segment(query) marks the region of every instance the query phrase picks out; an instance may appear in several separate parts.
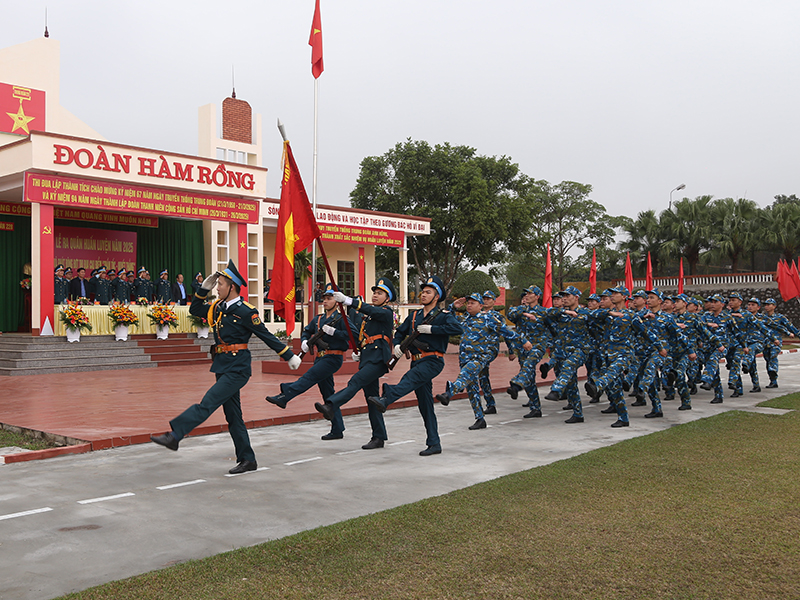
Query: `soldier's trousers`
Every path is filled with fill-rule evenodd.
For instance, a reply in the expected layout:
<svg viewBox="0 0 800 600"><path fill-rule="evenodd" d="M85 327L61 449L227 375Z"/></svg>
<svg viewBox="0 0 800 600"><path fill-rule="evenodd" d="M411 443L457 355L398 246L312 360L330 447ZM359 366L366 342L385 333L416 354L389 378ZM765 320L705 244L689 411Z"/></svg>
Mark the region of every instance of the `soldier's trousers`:
<svg viewBox="0 0 800 600"><path fill-rule="evenodd" d="M365 398L371 396L379 396L379 378L388 372L388 366L383 362L359 362L359 371L351 377L346 387L332 395L328 400L334 407L334 417L331 423L331 433L336 434L343 433L345 428L340 408L354 397L359 390L363 390ZM367 402L369 419L372 427L372 437L384 440L388 440L383 415L378 410Z"/></svg>
<svg viewBox="0 0 800 600"><path fill-rule="evenodd" d="M216 383L208 390L199 404L195 404L186 409L182 414L170 421L173 435L179 442L196 427L208 419L221 405L229 428L229 432L235 447L237 462L248 461L255 461L255 455L250 443L248 432L243 420L240 399L240 389L246 384L250 377L250 372L239 372L215 373Z"/></svg>
<svg viewBox="0 0 800 600"><path fill-rule="evenodd" d="M682 405L691 405L691 397L689 391L689 387L687 383L687 373L691 365L698 360L690 361L688 353L684 352L673 357L673 363L672 368L675 372L676 376L675 386L675 390L680 398Z"/></svg>
<svg viewBox="0 0 800 600"><path fill-rule="evenodd" d="M766 363L766 366L769 377L771 383L777 383L779 366L778 358L781 351L780 347L771 343L767 343L764 348L763 353L763 357Z"/></svg>
<svg viewBox="0 0 800 600"><path fill-rule="evenodd" d="M662 412L661 402L656 387L656 380L658 375L658 371L663 365L665 358L659 352L654 352L647 360L642 371L639 386L640 391L648 393L653 412Z"/></svg>
<svg viewBox="0 0 800 600"><path fill-rule="evenodd" d="M625 375L625 371L630 365L634 353L628 349L621 349L618 351L611 351L606 355L607 363L604 369L597 372L597 375L594 379L598 392L606 392L609 400L616 409L619 420L626 422L628 421L628 414L622 384Z"/></svg>
<svg viewBox="0 0 800 600"><path fill-rule="evenodd" d="M396 385L384 384L382 397L386 399L388 405L409 393L414 391L417 399L419 411L422 417L426 430L426 446L440 447L440 439L438 433L438 424L434 409L434 400L432 390L432 380L440 374L446 364L443 358L435 356L429 356L417 360L413 360L409 369Z"/></svg>
<svg viewBox="0 0 800 600"><path fill-rule="evenodd" d="M293 398L303 393L317 384L324 401L334 394L334 381L333 376L341 367L343 363L343 355L337 355L327 354L317 358L307 372L297 380L293 382L280 384L281 391L286 397L287 402Z"/></svg>
<svg viewBox="0 0 800 600"><path fill-rule="evenodd" d="M750 377L753 387L760 387L756 361L757 354L762 352L762 343L753 343L748 345L749 352L745 354L742 348L742 366L747 368L749 371Z"/></svg>
<svg viewBox="0 0 800 600"><path fill-rule="evenodd" d="M471 353L462 356L460 360L460 365L461 369L457 379L453 383L453 391L457 393L466 390L476 419L483 419L484 415L480 399L480 394L478 384L478 380L480 373L488 363L491 355L486 354L477 354Z"/></svg>
<svg viewBox="0 0 800 600"><path fill-rule="evenodd" d="M538 393L538 388L536 384L536 372L537 366L545 354L546 349L542 346L535 346L529 351L524 351L519 355L520 369L517 375L511 379L511 383L517 384L524 389L530 400L529 405L533 408L540 409L540 401Z"/></svg>
<svg viewBox="0 0 800 600"><path fill-rule="evenodd" d="M568 349L568 354L561 362L557 378L552 385L551 390L558 392L562 397L566 397L573 409L574 416L578 417L582 417L582 405L577 384L577 369L586 362L586 353L583 349L577 348Z"/></svg>
<svg viewBox="0 0 800 600"><path fill-rule="evenodd" d="M719 378L720 361L724 355L718 348L709 353L705 363L705 369L702 378L703 383L714 385L715 379Z"/></svg>
<svg viewBox="0 0 800 600"><path fill-rule="evenodd" d="M491 359L480 373L479 378L479 384L487 407L495 406L496 402L493 396L489 370L490 363L494 361L497 357L499 352L499 344L498 347L493 348Z"/></svg>

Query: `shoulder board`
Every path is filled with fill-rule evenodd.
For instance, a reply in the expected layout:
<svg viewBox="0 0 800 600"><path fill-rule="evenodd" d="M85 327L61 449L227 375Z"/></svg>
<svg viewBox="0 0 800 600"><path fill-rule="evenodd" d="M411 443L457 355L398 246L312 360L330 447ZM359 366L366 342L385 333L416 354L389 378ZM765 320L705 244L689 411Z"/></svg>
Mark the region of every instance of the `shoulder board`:
<svg viewBox="0 0 800 600"><path fill-rule="evenodd" d="M257 308L253 305L245 301L241 302L246 306L252 309L256 309Z"/></svg>

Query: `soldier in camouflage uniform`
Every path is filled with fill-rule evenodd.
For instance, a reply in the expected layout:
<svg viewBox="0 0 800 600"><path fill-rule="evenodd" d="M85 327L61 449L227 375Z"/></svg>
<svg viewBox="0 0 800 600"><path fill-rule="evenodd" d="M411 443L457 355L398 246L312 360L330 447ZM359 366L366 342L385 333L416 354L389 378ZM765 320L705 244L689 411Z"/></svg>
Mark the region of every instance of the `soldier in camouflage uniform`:
<svg viewBox="0 0 800 600"><path fill-rule="evenodd" d="M481 372L479 379L479 384L486 405L485 414L496 414L496 403L492 391L489 368L489 363ZM485 290L482 295L483 301L483 305L482 310L487 316L496 320L501 324L505 324L505 318L493 308L496 300L496 295L490 290ZM496 359L499 353L500 336L495 336L492 351L493 356L489 362L490 363Z"/></svg>
<svg viewBox="0 0 800 600"><path fill-rule="evenodd" d="M767 298L764 304L764 309L763 320L764 324L778 336L786 335L793 338L800 337L800 331L783 315L776 312L776 301L772 298ZM767 365L767 371L771 382L765 387L770 388L778 388L778 371L779 365L778 360L781 350L780 346L776 345L766 345L764 351L763 355Z"/></svg>
<svg viewBox="0 0 800 600"><path fill-rule="evenodd" d="M588 322L588 328L592 343L590 351L585 364L587 380L593 379L596 375L599 376L600 371L605 361L602 355L601 347L604 342L604 330L603 325L596 320L590 319ZM599 295L593 293L588 296L587 301L587 309L593 311L599 308L601 299ZM590 403L595 403L599 402L599 397L591 397Z"/></svg>
<svg viewBox="0 0 800 600"><path fill-rule="evenodd" d="M693 376L690 370L690 365L701 363L702 359L701 348L712 350L716 349L721 353L724 349L719 341L699 316L688 311L691 299L684 293L675 298L675 310L673 314L676 324L683 332L689 341L690 346L698 357L695 361L688 361L688 355L684 354L674 367L674 374L681 400L680 410L691 410L691 389L694 385Z"/></svg>
<svg viewBox="0 0 800 600"><path fill-rule="evenodd" d="M757 373L756 356L763 351L766 343L774 345L779 344L772 332L765 325L761 319L756 316L760 307L760 301L756 298L752 298L747 302L747 311L742 311L740 306L738 311L731 313L737 319L742 341L742 346L737 352L739 353L742 373L749 373L751 378L752 386L751 392L760 392L761 390ZM743 388L743 382L740 374L737 389L741 392Z"/></svg>
<svg viewBox="0 0 800 600"><path fill-rule="evenodd" d="M726 300L719 293L707 298L705 303L708 309L704 314L704 318L707 325L717 337L720 343L725 350L721 351L716 349L707 355L705 369L702 378L701 388L708 390L714 389L715 395L711 402L715 404L722 403L724 397L720 374L719 362L731 345L735 345L735 338L738 334L735 322L728 311L723 310Z"/></svg>
<svg viewBox="0 0 800 600"><path fill-rule="evenodd" d="M466 305L466 316L457 317L462 330L459 352L460 373L455 381L446 383L446 390L444 394L437 394L436 398L444 405L448 404L453 394L466 390L473 410L476 422L468 428L474 430L486 428L486 423L481 405L478 383L479 375L492 358L492 348L498 336L502 336L508 344L517 338L517 334L495 319L480 311L483 303L481 294L475 293L468 297L457 299L450 308L456 310ZM532 347L529 342L524 342L523 347L529 351Z"/></svg>
<svg viewBox="0 0 800 600"><path fill-rule="evenodd" d="M634 352L630 366L624 382L624 388L631 390L630 396L637 398L630 406L645 406L646 402L644 398L644 394L639 392L639 383L642 370L647 360L649 344L646 342L646 338L642 336L635 336L633 340L633 348ZM631 296L631 308L640 318L644 318L648 311L646 303L647 301L647 294L644 290L639 290Z"/></svg>

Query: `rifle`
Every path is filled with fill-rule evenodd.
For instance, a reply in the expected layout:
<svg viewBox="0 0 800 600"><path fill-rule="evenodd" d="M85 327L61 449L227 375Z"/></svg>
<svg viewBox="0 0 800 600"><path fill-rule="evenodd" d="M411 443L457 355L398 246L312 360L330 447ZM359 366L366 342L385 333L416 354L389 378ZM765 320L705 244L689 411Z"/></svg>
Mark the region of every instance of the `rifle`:
<svg viewBox="0 0 800 600"><path fill-rule="evenodd" d="M325 334L321 325L316 332L309 338L308 343L309 348L317 347L323 351L328 349L328 343L324 342L321 338ZM341 318L341 314L337 313L336 318L325 325L334 326ZM298 356L302 360L307 353L303 351L301 351Z"/></svg>
<svg viewBox="0 0 800 600"><path fill-rule="evenodd" d="M421 334L418 329L414 329L400 344L400 348L403 354L409 351L412 346L413 346L423 351L427 351L428 345L422 342L417 341L417 337ZM430 324L441 311L438 307L436 307L428 313L421 324ZM393 354L387 363L389 370L393 369L399 361L399 358Z"/></svg>

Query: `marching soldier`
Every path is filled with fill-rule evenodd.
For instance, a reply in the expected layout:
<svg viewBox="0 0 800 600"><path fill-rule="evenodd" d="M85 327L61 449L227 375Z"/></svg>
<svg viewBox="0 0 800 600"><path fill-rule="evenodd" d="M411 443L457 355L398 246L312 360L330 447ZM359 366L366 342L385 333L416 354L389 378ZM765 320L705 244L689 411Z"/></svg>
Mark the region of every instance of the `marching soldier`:
<svg viewBox="0 0 800 600"><path fill-rule="evenodd" d="M394 321L394 312L388 304L397 298L393 284L386 278L381 278L372 289L372 304L367 304L359 298L351 298L340 292L335 292L333 296L334 300L354 309L363 316L359 329L359 370L348 382L346 387L330 396L324 403L315 403L315 409L331 422L331 435L342 435L345 429L340 407L353 398L359 390L363 390L365 398L378 395L378 379L388 372L387 363L391 355L392 333ZM372 432L371 440L361 447L366 450L383 448L387 437L383 416L373 404L367 403Z"/></svg>
<svg viewBox="0 0 800 600"><path fill-rule="evenodd" d="M296 370L302 361L285 345L269 332L261 321L256 308L241 299L240 291L247 283L230 260L226 269L208 276L190 305L190 313L199 317L207 317L209 325L213 327L216 344L213 348L213 360L211 371L215 374L216 382L207 392L200 403L192 406L170 422L171 432L156 436L150 435L152 441L173 450L178 450L179 442L196 427L205 421L218 408L222 405L236 452L237 465L228 471L231 475L257 470L257 463L242 416L240 392L251 376L251 354L248 348L249 338L254 334L288 363L291 370ZM216 284L220 298L208 306L203 303Z"/></svg>
<svg viewBox="0 0 800 600"><path fill-rule="evenodd" d="M444 284L438 276L432 276L427 279L421 290L419 300L423 307L408 316L395 332L393 355L399 359L403 354L402 341L416 330L419 334L412 345L407 351L412 359L411 367L396 385L384 384L380 398L377 393L367 398L369 404L381 413L392 403L414 390L418 403L418 407L426 429L426 448L420 452L421 457L441 453L441 447L434 407L432 388L432 381L444 368L444 356L450 336L461 334L462 329L451 312L438 310L437 305L444 297Z"/></svg>
<svg viewBox="0 0 800 600"><path fill-rule="evenodd" d="M776 312L776 301L772 298L767 298L764 304L764 324L779 336L786 335L790 337L800 337L800 331L783 315ZM780 346L767 344L765 347L763 355L767 365L767 371L771 382L765 387L770 388L778 388L778 357L781 351Z"/></svg>
<svg viewBox="0 0 800 600"><path fill-rule="evenodd" d="M333 285L329 283L326 287L322 301L324 313L315 317L303 330L301 338L301 348L304 353L315 351L316 357L311 368L294 383L280 383L280 394L266 397L266 401L285 409L288 402L317 384L324 402L334 394L334 375L342 366L345 354L349 347L349 338L346 327L333 296L335 292ZM335 430L322 436L322 440L342 439L344 434ZM316 336L316 340L311 347L310 340Z"/></svg>
<svg viewBox="0 0 800 600"><path fill-rule="evenodd" d="M492 344L492 358L486 366L481 372L479 378L479 386L484 398L486 405L485 414L496 414L496 403L492 391L489 369L489 365L496 359L499 353L499 336L494 336L494 340ZM493 309L496 301L496 295L490 290L485 290L482 297L483 301L482 311L490 317L494 319L500 324L505 324L505 320L502 314ZM510 348L508 352L513 352Z"/></svg>

